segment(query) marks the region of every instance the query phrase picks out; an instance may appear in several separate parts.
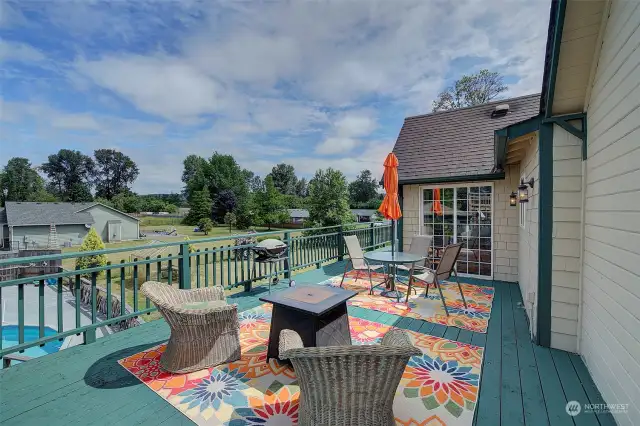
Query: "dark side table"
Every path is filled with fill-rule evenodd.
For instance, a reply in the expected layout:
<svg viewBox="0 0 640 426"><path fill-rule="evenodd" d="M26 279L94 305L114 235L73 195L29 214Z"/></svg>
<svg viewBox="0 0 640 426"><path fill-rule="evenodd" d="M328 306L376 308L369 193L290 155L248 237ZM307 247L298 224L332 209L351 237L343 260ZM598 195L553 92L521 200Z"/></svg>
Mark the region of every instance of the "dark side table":
<svg viewBox="0 0 640 426"><path fill-rule="evenodd" d="M346 290L341 288L317 285L297 286L261 297L260 301L272 303L273 307L267 356L267 362L272 358L278 358L280 331L284 329L291 329L299 334L305 347L338 346L351 345L351 340L346 301L358 294L354 291Z"/></svg>

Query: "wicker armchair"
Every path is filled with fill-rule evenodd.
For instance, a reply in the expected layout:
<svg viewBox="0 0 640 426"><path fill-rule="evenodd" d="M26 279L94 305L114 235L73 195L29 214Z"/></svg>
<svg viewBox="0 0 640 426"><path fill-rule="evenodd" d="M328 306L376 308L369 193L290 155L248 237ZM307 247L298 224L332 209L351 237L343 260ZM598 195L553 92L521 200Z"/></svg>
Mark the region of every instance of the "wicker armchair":
<svg viewBox="0 0 640 426"><path fill-rule="evenodd" d="M395 393L410 357L423 354L420 350L411 345L409 338L404 331L396 329L391 330L383 337L381 345L318 347L304 348L300 336L294 331L285 329L281 331L279 345L280 359L290 359L298 378L301 390L299 417L300 426L381 426L394 425L393 404Z"/></svg>
<svg viewBox="0 0 640 426"><path fill-rule="evenodd" d="M237 305L227 305L223 288L218 286L189 290L180 290L163 283L150 281L144 283L141 289L142 293L152 301L170 326L171 335L160 361L161 367L173 373L185 373L199 370L239 359L241 354Z"/></svg>

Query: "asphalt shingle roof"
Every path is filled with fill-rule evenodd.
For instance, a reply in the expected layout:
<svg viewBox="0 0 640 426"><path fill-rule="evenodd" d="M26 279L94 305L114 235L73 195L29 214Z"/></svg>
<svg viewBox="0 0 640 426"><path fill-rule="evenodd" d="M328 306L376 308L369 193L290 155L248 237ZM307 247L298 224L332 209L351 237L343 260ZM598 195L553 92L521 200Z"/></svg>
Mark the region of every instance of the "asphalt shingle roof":
<svg viewBox="0 0 640 426"><path fill-rule="evenodd" d="M399 161L398 173L400 182L458 176L471 176L491 173L494 166L494 131L538 115L540 106L540 94L535 94L509 99L505 99L476 106L406 118L393 150ZM509 104L509 112L505 117L491 118L491 113L498 104Z"/></svg>
<svg viewBox="0 0 640 426"><path fill-rule="evenodd" d="M77 212L96 203L63 203L65 202L53 203L23 202L6 202L5 207L8 226L15 226L38 225L48 225L53 223L57 225L70 224L93 224L94 220L92 216L89 212Z"/></svg>

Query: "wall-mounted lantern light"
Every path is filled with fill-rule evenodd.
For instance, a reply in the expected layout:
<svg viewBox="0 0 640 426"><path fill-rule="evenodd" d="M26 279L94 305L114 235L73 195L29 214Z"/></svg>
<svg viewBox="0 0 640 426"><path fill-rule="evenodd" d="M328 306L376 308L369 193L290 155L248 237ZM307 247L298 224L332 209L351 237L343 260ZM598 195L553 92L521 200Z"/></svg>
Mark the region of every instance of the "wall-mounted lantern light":
<svg viewBox="0 0 640 426"><path fill-rule="evenodd" d="M521 183L518 187L518 198L520 203L527 203L529 200L528 188L526 187L528 186L531 188L535 187L534 186L534 178L531 178L529 181L525 182L524 179L521 179Z"/></svg>
<svg viewBox="0 0 640 426"><path fill-rule="evenodd" d="M511 207L515 207L517 204L517 194L516 192L512 192L510 195L509 203Z"/></svg>

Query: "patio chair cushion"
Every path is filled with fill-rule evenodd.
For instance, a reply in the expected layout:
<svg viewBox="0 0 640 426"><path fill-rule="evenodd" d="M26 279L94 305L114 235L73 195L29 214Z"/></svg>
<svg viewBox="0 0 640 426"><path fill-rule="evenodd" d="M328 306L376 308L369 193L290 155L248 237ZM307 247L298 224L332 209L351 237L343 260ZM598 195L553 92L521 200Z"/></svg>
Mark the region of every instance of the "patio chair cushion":
<svg viewBox="0 0 640 426"><path fill-rule="evenodd" d="M181 308L187 310L203 310L212 308L221 307L226 305L226 301L213 300L208 301L197 301L187 302L180 305Z"/></svg>

